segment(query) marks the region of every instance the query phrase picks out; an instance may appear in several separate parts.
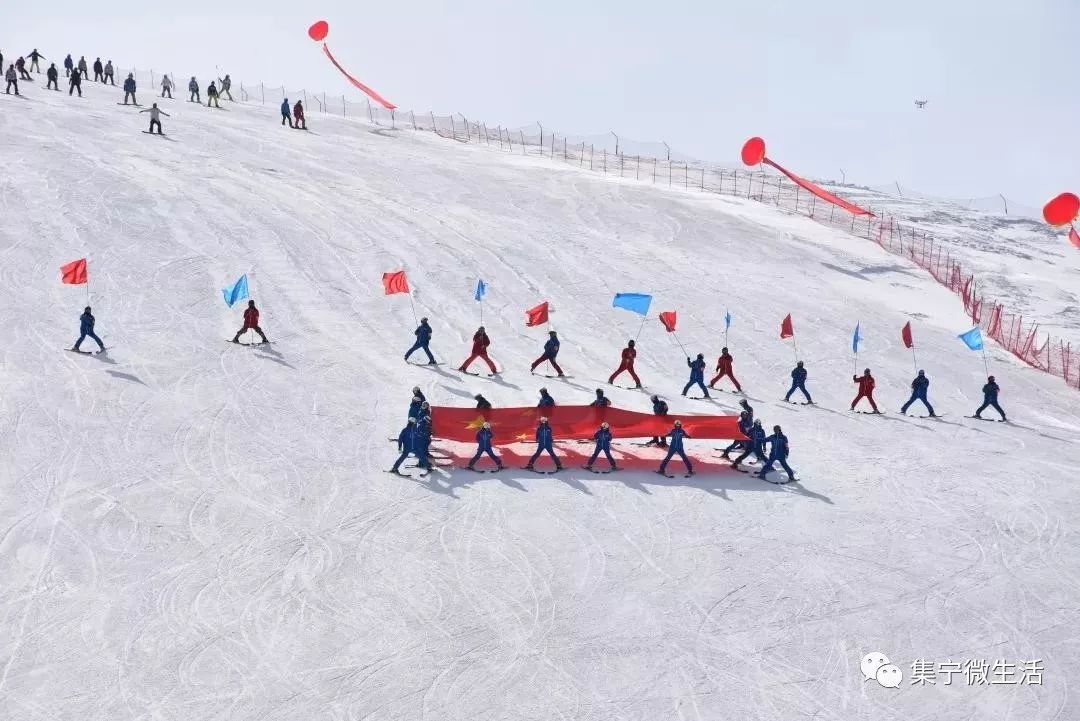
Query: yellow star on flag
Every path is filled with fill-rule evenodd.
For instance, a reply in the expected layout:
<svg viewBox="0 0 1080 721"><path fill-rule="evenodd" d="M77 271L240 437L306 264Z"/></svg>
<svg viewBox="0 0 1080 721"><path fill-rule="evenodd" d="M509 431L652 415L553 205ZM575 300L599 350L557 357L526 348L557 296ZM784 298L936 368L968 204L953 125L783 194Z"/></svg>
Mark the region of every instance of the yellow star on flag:
<svg viewBox="0 0 1080 721"><path fill-rule="evenodd" d="M481 428L486 421L483 416L478 416L477 418L468 423L465 427L470 430L475 430Z"/></svg>
<svg viewBox="0 0 1080 721"><path fill-rule="evenodd" d="M525 441L529 439L529 435L525 433L523 433L516 436L516 440L523 441Z"/></svg>

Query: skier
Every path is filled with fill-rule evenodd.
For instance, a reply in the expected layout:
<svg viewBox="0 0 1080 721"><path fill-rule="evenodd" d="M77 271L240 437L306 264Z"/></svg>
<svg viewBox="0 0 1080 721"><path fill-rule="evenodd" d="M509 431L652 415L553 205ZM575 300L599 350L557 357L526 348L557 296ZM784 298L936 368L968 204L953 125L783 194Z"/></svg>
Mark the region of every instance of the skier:
<svg viewBox="0 0 1080 721"><path fill-rule="evenodd" d="M542 388L539 390L540 398L537 407L543 409L550 409L555 407L555 401L546 388Z"/></svg>
<svg viewBox="0 0 1080 721"><path fill-rule="evenodd" d="M542 355L532 363L530 370L531 374L542 363L546 361L555 369L559 377L565 377L563 372L557 363L556 359L560 349L560 343L555 330L549 331L549 337L544 346L544 350Z"/></svg>
<svg viewBox="0 0 1080 721"><path fill-rule="evenodd" d="M82 73L75 68L71 73L69 80L69 97L77 90L79 97L82 97L81 87Z"/></svg>
<svg viewBox="0 0 1080 721"><path fill-rule="evenodd" d="M400 466L407 458L410 454L416 452L417 435L416 418L410 417L407 425L400 431L397 441L400 455L391 468L390 472L401 475L400 470Z"/></svg>
<svg viewBox="0 0 1080 721"><path fill-rule="evenodd" d="M714 388L716 382L726 376L730 378L737 391L741 393L741 386L733 374L733 358L730 354L727 347L723 347L716 366L717 375L709 382L709 388Z"/></svg>
<svg viewBox="0 0 1080 721"><path fill-rule="evenodd" d="M807 376L807 372L802 361L798 361L796 367L791 371L792 384L784 399L786 402L790 402L791 395L797 390L801 391L806 399L808 404L813 404L812 399L805 386Z"/></svg>
<svg viewBox="0 0 1080 721"><path fill-rule="evenodd" d="M609 378L608 384L614 384L614 380L624 371L628 371L635 382L635 388L641 388L642 384L634 369L634 364L636 357L635 340L629 340L626 348L623 349L621 355L621 362L618 368Z"/></svg>
<svg viewBox="0 0 1080 721"><path fill-rule="evenodd" d="M762 463L763 467L768 462L764 452L766 437L765 432L761 424L760 419L755 419L748 434L748 440L743 453L732 462L731 467L736 470L739 470L739 466L746 458L752 454Z"/></svg>
<svg viewBox="0 0 1080 721"><path fill-rule="evenodd" d="M429 450L432 438L432 420L429 405L425 401L421 406L421 413L417 420L417 425L415 451L417 458L417 466L428 470L432 470L432 465L429 456Z"/></svg>
<svg viewBox="0 0 1080 721"><path fill-rule="evenodd" d="M905 414L910 406L917 400L921 400L928 410L930 417L936 417L934 410L927 398L928 388L930 382L923 370L918 370L917 375L913 380L911 384L912 391L911 396L907 402L901 408L900 413Z"/></svg>
<svg viewBox="0 0 1080 721"><path fill-rule="evenodd" d="M159 136L163 134L162 127L160 121L160 115L164 115L170 117L168 113L159 109L156 102L150 108L139 112L141 113L150 113L150 122L149 133L153 134L156 125ZM258 328L257 322L258 318L258 311L255 309L254 314L256 323L252 326L261 336L262 332ZM254 306L253 301L249 301L249 310L254 310ZM245 310L245 330L247 326L247 318L248 314Z"/></svg>
<svg viewBox="0 0 1080 721"><path fill-rule="evenodd" d="M269 343L259 324L259 312L255 305L255 300L249 300L248 306L243 315L243 326L236 334L232 340L233 343L239 343L239 338L249 330L254 330L260 337L263 343ZM151 113L151 122L153 125L153 113ZM160 122L158 126L160 133Z"/></svg>
<svg viewBox="0 0 1080 721"><path fill-rule="evenodd" d="M283 126L287 124L291 128L294 126L291 118L289 102L287 98L285 98L280 107L282 118L282 124Z"/></svg>
<svg viewBox="0 0 1080 721"><path fill-rule="evenodd" d="M611 403L610 399L606 398L602 389L596 389L596 397L592 403L590 403L590 407L605 408L610 407Z"/></svg>
<svg viewBox="0 0 1080 721"><path fill-rule="evenodd" d="M753 425L753 420L748 412L744 410L740 412L738 424L738 429L744 436L748 436ZM728 460L731 460L729 455L731 451L735 450L746 449L748 442L744 440L740 440L736 439L722 451L722 457Z"/></svg>
<svg viewBox="0 0 1080 721"><path fill-rule="evenodd" d="M212 80L208 86L206 91L207 95L207 107L215 107L220 108L218 101L218 91L214 81Z"/></svg>
<svg viewBox="0 0 1080 721"><path fill-rule="evenodd" d="M80 73L83 79L88 78L88 65L85 56L80 56L80 60L77 66Z"/></svg>
<svg viewBox="0 0 1080 721"><path fill-rule="evenodd" d="M689 356L686 359L688 367L691 369L690 378L681 395L686 396L691 387L695 385L699 386L702 390L704 394L704 398L710 398L708 390L704 384L704 370L706 366L704 355L699 353L696 359L692 361Z"/></svg>
<svg viewBox="0 0 1080 721"><path fill-rule="evenodd" d="M480 326L473 336L471 354L467 360L458 368L459 372L468 372L468 368L475 359L481 359L486 363L493 375L497 374L497 368L488 356L487 349L490 345L491 341L487 335L484 327Z"/></svg>
<svg viewBox="0 0 1080 721"><path fill-rule="evenodd" d="M408 417L414 419L419 417L422 405L425 401L421 395L414 395L409 406Z"/></svg>
<svg viewBox="0 0 1080 721"><path fill-rule="evenodd" d="M418 424L431 423L431 413L430 402L423 400L420 405L420 410L417 417L418 419Z"/></svg>
<svg viewBox="0 0 1080 721"><path fill-rule="evenodd" d="M40 54L36 48L29 54L30 62L30 70L40 74L39 59L47 59L42 55Z"/></svg>
<svg viewBox="0 0 1080 721"><path fill-rule="evenodd" d="M1007 421L1005 413L998 403L998 396L1000 389L993 376L989 376L988 381L983 387L984 402L974 414L974 418L981 418L981 412L987 408L992 407L1000 413L1002 422Z"/></svg>
<svg viewBox="0 0 1080 721"><path fill-rule="evenodd" d="M192 76L188 85L188 89L190 94L189 98L189 102L195 102L201 104L200 90L199 85L194 75Z"/></svg>
<svg viewBox="0 0 1080 721"><path fill-rule="evenodd" d="M428 322L428 317L422 318L419 327L413 332L417 340L404 356L405 361L407 362L412 353L422 349L428 357L428 365L437 365L436 361L429 349L429 345L432 333L432 330Z"/></svg>
<svg viewBox="0 0 1080 721"><path fill-rule="evenodd" d="M492 409L492 405L482 394L478 394L473 397L476 402L476 410L488 410Z"/></svg>
<svg viewBox="0 0 1080 721"><path fill-rule="evenodd" d="M755 414L753 407L749 405L748 401L744 398L739 401L740 406L748 415L751 422L754 420Z"/></svg>
<svg viewBox="0 0 1080 721"><path fill-rule="evenodd" d="M611 447L612 435L608 422L602 422L599 429L593 435L596 445L592 455L584 467L587 470L592 470L592 466L602 451L609 462L612 471L619 470L611 453Z"/></svg>
<svg viewBox="0 0 1080 721"><path fill-rule="evenodd" d="M304 109L300 100L298 100L293 107L294 123L294 128L307 130L306 126L306 122L304 114Z"/></svg>
<svg viewBox="0 0 1080 721"><path fill-rule="evenodd" d="M537 449L524 468L527 470L534 470L534 464L538 459L542 452L546 451L550 456L554 462L556 471L562 471L562 466L553 448L553 433L546 417L540 417L536 431L535 438L537 445Z"/></svg>
<svg viewBox="0 0 1080 721"><path fill-rule="evenodd" d="M161 96L163 98L167 97L172 99L172 89L175 87L173 81L166 75L164 75L162 80L161 87L162 91Z"/></svg>
<svg viewBox="0 0 1080 721"><path fill-rule="evenodd" d="M11 64L5 74L6 86L5 94L10 94L13 87L16 96L20 95L18 87L18 76L14 65Z"/></svg>
<svg viewBox="0 0 1080 721"><path fill-rule="evenodd" d="M15 66L21 80L31 81L33 79L26 70L25 65L25 59L20 56L16 61Z"/></svg>
<svg viewBox="0 0 1080 721"><path fill-rule="evenodd" d="M757 475L759 478L766 479L767 473L773 469L773 465L778 462L788 475L790 481L797 481L795 474L786 461L789 451L789 443L787 437L783 434L780 426L776 424L773 428L773 434L764 440L770 445L770 449L767 462Z"/></svg>
<svg viewBox="0 0 1080 721"><path fill-rule="evenodd" d="M223 79L219 79L220 94L226 95L230 101L235 102L230 92L231 86L231 79L228 73Z"/></svg>
<svg viewBox="0 0 1080 721"><path fill-rule="evenodd" d="M128 98L130 94L133 105L138 105L135 93L136 93L136 82L131 73L130 72L123 85L124 95L124 105L128 105Z"/></svg>
<svg viewBox="0 0 1080 721"><path fill-rule="evenodd" d="M56 68L54 63L51 63L46 73L48 82L46 88L59 91L58 82L58 71Z"/></svg>
<svg viewBox="0 0 1080 721"><path fill-rule="evenodd" d="M853 382L857 384L859 388L857 395L850 405L853 412L861 399L866 398L870 404L875 414L880 414L873 397L873 391L875 387L875 382L872 376L869 367L864 372L863 376L853 376Z"/></svg>
<svg viewBox="0 0 1080 721"><path fill-rule="evenodd" d="M105 352L105 347L101 339L94 333L95 319L91 311L91 306L86 306L80 318L80 336L73 346L73 351L80 352L81 343L88 337L94 340L99 346L99 353Z"/></svg>
<svg viewBox="0 0 1080 721"><path fill-rule="evenodd" d="M476 437L478 447L476 453L466 466L468 470L476 471L475 465L485 453L496 463L496 470L502 470L503 466L501 459L494 452L492 443L493 435L490 422L484 422L482 428L477 432Z"/></svg>
<svg viewBox="0 0 1080 721"><path fill-rule="evenodd" d="M654 415L661 417L666 417L669 411L668 404L657 395L653 395L650 400L652 401ZM667 448L666 436L661 437L654 437L645 445L655 445L662 448Z"/></svg>
<svg viewBox="0 0 1080 721"><path fill-rule="evenodd" d="M70 77L71 73L74 68L74 63L71 55L67 54L63 63L65 70L65 77Z"/></svg>
<svg viewBox="0 0 1080 721"><path fill-rule="evenodd" d="M673 427L667 435L671 440L667 454L661 463L657 473L664 475L668 463L676 454L680 457L686 467L687 475L694 475L692 463L685 453L683 442L690 436L683 430L681 421L675 419Z"/></svg>
<svg viewBox="0 0 1080 721"><path fill-rule="evenodd" d="M103 65L98 57L93 64L94 75L95 73L94 82L104 82L103 71Z"/></svg>
<svg viewBox="0 0 1080 721"><path fill-rule="evenodd" d="M115 71L111 59L109 59L103 69L103 84L110 84L115 87Z"/></svg>
<svg viewBox="0 0 1080 721"><path fill-rule="evenodd" d="M414 386L412 390L413 396L419 398L420 402L426 401L426 398L419 386Z"/></svg>

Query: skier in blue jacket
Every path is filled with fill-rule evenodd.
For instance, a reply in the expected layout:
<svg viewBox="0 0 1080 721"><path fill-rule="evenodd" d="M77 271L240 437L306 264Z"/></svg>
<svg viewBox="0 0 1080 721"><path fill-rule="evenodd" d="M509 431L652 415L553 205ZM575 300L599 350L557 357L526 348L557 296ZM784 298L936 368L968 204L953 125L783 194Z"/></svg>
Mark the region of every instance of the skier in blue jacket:
<svg viewBox="0 0 1080 721"><path fill-rule="evenodd" d="M596 397L590 405L591 407L604 408L611 406L611 401L604 394L603 389L596 389Z"/></svg>
<svg viewBox="0 0 1080 721"><path fill-rule="evenodd" d="M913 380L911 384L912 391L911 396L907 402L901 408L900 413L905 414L910 406L917 400L921 400L926 407L930 417L936 417L934 410L927 397L928 392L928 388L930 381L923 370L918 370L917 375Z"/></svg>
<svg viewBox="0 0 1080 721"><path fill-rule="evenodd" d="M124 95L124 100L123 104L127 106L129 95L133 104L138 105L136 97L136 82L133 76L130 72L128 76L125 80L123 85Z"/></svg>
<svg viewBox="0 0 1080 721"><path fill-rule="evenodd" d="M704 355L699 353L696 359L692 361L687 356L687 365L691 368L690 378L681 395L686 396L691 387L695 385L699 386L702 390L705 398L710 398L710 395L704 383L704 377L706 362L704 359Z"/></svg>
<svg viewBox="0 0 1080 721"><path fill-rule="evenodd" d="M540 398L537 407L543 409L554 408L556 404L552 396L551 396L546 388L542 388L539 390Z"/></svg>
<svg viewBox="0 0 1080 721"><path fill-rule="evenodd" d="M289 101L286 97L280 106L280 110L282 117L282 124L283 126L287 124L291 129L293 126Z"/></svg>
<svg viewBox="0 0 1080 721"><path fill-rule="evenodd" d="M70 54L68 54L65 59L63 63L65 70L65 77L70 77L71 73L74 68L74 62Z"/></svg>
<svg viewBox="0 0 1080 721"><path fill-rule="evenodd" d="M393 465L390 472L400 474L400 466L411 453L415 453L417 437L417 421L415 417L410 417L407 424L400 432L397 440L400 454L398 458Z"/></svg>
<svg viewBox="0 0 1080 721"><path fill-rule="evenodd" d="M91 311L91 307L87 306L80 318L80 336L73 346L73 350L80 351L81 343L88 337L94 340L100 347L99 353L104 352L105 348L100 338L96 335L94 330L95 324L95 319Z"/></svg>
<svg viewBox="0 0 1080 721"><path fill-rule="evenodd" d="M794 472L787 463L787 458L789 450L789 443L787 437L783 434L780 425L773 426L773 434L764 440L769 444L770 452L769 450L768 461L758 474L759 478L765 479L768 472L772 470L774 463L779 462L791 481L797 480Z"/></svg>
<svg viewBox="0 0 1080 721"><path fill-rule="evenodd" d="M791 387L785 396L784 400L790 402L790 397L796 390L800 390L806 398L808 404L813 404L812 399L805 386L807 376L807 372L802 361L798 361L796 366L791 373L792 383Z"/></svg>
<svg viewBox="0 0 1080 721"><path fill-rule="evenodd" d="M426 398L419 386L414 386L412 390L413 398L418 397L422 403Z"/></svg>
<svg viewBox="0 0 1080 721"><path fill-rule="evenodd" d="M750 431L753 425L753 420L750 414L745 410L740 412L738 424L739 431L744 435L749 437ZM734 440L730 445L726 447L722 453L723 458L730 460L729 453L734 450L747 449L749 441L745 440Z"/></svg>
<svg viewBox="0 0 1080 721"><path fill-rule="evenodd" d="M692 464L685 452L683 444L684 440L689 437L682 427L681 421L675 419L673 427L667 435L670 440L669 448L667 454L661 463L657 473L666 475L666 467L669 461L677 454L683 462L687 470L687 475L693 475L694 473Z"/></svg>
<svg viewBox="0 0 1080 721"><path fill-rule="evenodd" d="M501 470L503 466L502 462L498 456L494 453L492 443L493 435L490 422L484 422L482 428L477 432L476 437L478 447L476 453L467 465L468 470L476 470L475 465L485 453L496 463L497 470Z"/></svg>
<svg viewBox="0 0 1080 721"><path fill-rule="evenodd" d="M987 408L992 407L999 412L1002 421L1007 421L1006 414L1000 406L998 402L998 396L1000 389L993 376L989 376L988 381L983 387L984 402L974 414L974 418L981 418L981 412Z"/></svg>
<svg viewBox="0 0 1080 721"><path fill-rule="evenodd" d="M546 417L541 417L538 424L535 437L537 445L537 449L525 467L528 470L534 470L534 464L538 459L542 452L546 451L551 457L554 462L556 471L562 470L562 466L553 448L553 432Z"/></svg>
<svg viewBox="0 0 1080 721"><path fill-rule="evenodd" d="M432 329L428 322L428 318L424 317L415 331L416 341L410 349L405 354L404 358L407 362L411 354L418 350L423 350L428 358L428 365L436 365L437 363L429 349L429 345L432 334Z"/></svg>
<svg viewBox="0 0 1080 721"><path fill-rule="evenodd" d="M422 405L421 413L416 422L416 439L414 451L417 457L417 461L418 467L426 468L429 472L432 468L429 458L429 449L432 438L432 421L428 405L425 401Z"/></svg>
<svg viewBox="0 0 1080 721"><path fill-rule="evenodd" d="M652 406L654 415L662 417L666 417L669 412L668 404L657 395L651 397ZM666 437L654 437L645 445L655 445L662 448L666 448L667 444Z"/></svg>
<svg viewBox="0 0 1080 721"><path fill-rule="evenodd" d="M584 468L591 471L593 464L597 459L600 453L604 453L613 471L618 470L615 460L611 453L611 447L612 435L608 422L603 422L593 437L596 443L595 450Z"/></svg>
<svg viewBox="0 0 1080 721"><path fill-rule="evenodd" d="M531 374L541 364L546 361L556 370L558 377L564 377L564 374L556 359L561 347L556 331L549 331L549 337L544 346L543 354L532 363L530 370Z"/></svg>
<svg viewBox="0 0 1080 721"><path fill-rule="evenodd" d="M748 456L753 455L764 465L767 461L764 450L765 450L766 435L761 423L760 419L755 419L748 433L748 440L746 445L742 454L733 461L731 467L738 470L740 465Z"/></svg>
<svg viewBox="0 0 1080 721"><path fill-rule="evenodd" d="M421 406L424 401L421 396L414 396L411 401L409 408L408 415L409 418L418 418L421 411Z"/></svg>

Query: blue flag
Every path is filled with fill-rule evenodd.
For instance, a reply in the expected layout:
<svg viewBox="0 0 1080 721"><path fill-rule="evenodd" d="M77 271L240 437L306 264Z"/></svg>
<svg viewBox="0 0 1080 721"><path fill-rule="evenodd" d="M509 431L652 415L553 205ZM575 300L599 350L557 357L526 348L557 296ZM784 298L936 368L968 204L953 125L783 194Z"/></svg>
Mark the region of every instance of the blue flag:
<svg viewBox="0 0 1080 721"><path fill-rule="evenodd" d="M976 327L969 331L958 336L967 346L970 350L983 350L983 342L980 328Z"/></svg>
<svg viewBox="0 0 1080 721"><path fill-rule="evenodd" d="M636 293L617 293L614 298L613 303L613 307L622 308L643 316L647 315L652 299L651 295Z"/></svg>
<svg viewBox="0 0 1080 721"><path fill-rule="evenodd" d="M248 298L248 280L245 273L232 286L222 290L225 302L231 308L238 301Z"/></svg>
<svg viewBox="0 0 1080 721"><path fill-rule="evenodd" d="M486 294L486 285L482 279L479 279L476 288L474 296L474 300L481 301Z"/></svg>
<svg viewBox="0 0 1080 721"><path fill-rule="evenodd" d="M725 311L725 330L728 330L730 327L732 319L732 316L729 311Z"/></svg>
<svg viewBox="0 0 1080 721"><path fill-rule="evenodd" d="M854 354L858 354L858 347L861 340L860 331L860 323L857 323L853 336L852 341L852 350Z"/></svg>

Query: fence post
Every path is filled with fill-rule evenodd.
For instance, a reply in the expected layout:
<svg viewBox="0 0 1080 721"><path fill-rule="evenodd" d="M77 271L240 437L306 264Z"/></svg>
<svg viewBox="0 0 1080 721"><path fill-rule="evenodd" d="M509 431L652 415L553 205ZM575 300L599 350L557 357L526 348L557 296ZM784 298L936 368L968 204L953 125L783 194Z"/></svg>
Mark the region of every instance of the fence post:
<svg viewBox="0 0 1080 721"><path fill-rule="evenodd" d="M594 171L594 145L590 143L590 171Z"/></svg>
<svg viewBox="0 0 1080 721"><path fill-rule="evenodd" d="M653 156L653 162L652 181L654 185L656 181L657 158Z"/></svg>
<svg viewBox="0 0 1080 721"><path fill-rule="evenodd" d="M396 123L395 110L391 109L390 111L391 121L391 129L394 130L396 129Z"/></svg>
<svg viewBox="0 0 1080 721"><path fill-rule="evenodd" d="M606 176L607 168L607 161L606 146L603 150L603 172Z"/></svg>
<svg viewBox="0 0 1080 721"><path fill-rule="evenodd" d="M872 237L872 225L873 219L872 208L869 208L871 214L866 217L868 218L867 237L868 239Z"/></svg>
<svg viewBox="0 0 1080 721"><path fill-rule="evenodd" d="M779 207L782 188L783 178L778 177L778 189L777 194L776 203Z"/></svg>
<svg viewBox="0 0 1080 721"><path fill-rule="evenodd" d="M748 188L747 199L751 199L752 194L753 172L751 169L749 176Z"/></svg>
<svg viewBox="0 0 1080 721"><path fill-rule="evenodd" d="M508 128L507 133L507 141L509 145L509 150L512 154L513 150L512 143L512 137Z"/></svg>
<svg viewBox="0 0 1080 721"><path fill-rule="evenodd" d="M344 94L343 94L342 98L343 110L343 118L347 117L346 112L346 98Z"/></svg>
<svg viewBox="0 0 1080 721"><path fill-rule="evenodd" d="M669 169L669 187L671 187L672 183L672 164L669 159L668 163Z"/></svg>
<svg viewBox="0 0 1080 721"><path fill-rule="evenodd" d="M304 100L304 104L306 108L309 104L307 93L305 88L305 90L303 90Z"/></svg>
<svg viewBox="0 0 1080 721"><path fill-rule="evenodd" d="M724 172L721 167L719 174L720 175L719 180L718 189L718 193L722 194L723 190L723 186Z"/></svg>
<svg viewBox="0 0 1080 721"><path fill-rule="evenodd" d="M264 84L260 81L260 86L261 104L265 105L265 93Z"/></svg>
<svg viewBox="0 0 1080 721"><path fill-rule="evenodd" d="M375 125L375 121L374 121L372 108L370 102L370 100L367 101L367 106L369 118L369 122L370 122Z"/></svg>
<svg viewBox="0 0 1080 721"><path fill-rule="evenodd" d="M467 117L463 116L463 123L466 130L467 138L467 142L471 142L471 129Z"/></svg>
<svg viewBox="0 0 1080 721"><path fill-rule="evenodd" d="M326 94L324 90L323 97L323 112L326 112L325 108L327 103Z"/></svg>
<svg viewBox="0 0 1080 721"><path fill-rule="evenodd" d="M150 72L151 76L151 87L152 89L156 87L156 83L155 74L153 70L151 68Z"/></svg>
<svg viewBox="0 0 1080 721"><path fill-rule="evenodd" d="M704 167L702 167L701 172L701 190L704 191L705 189L705 171Z"/></svg>
<svg viewBox="0 0 1080 721"><path fill-rule="evenodd" d="M852 234L854 232L855 216L856 215L852 214L851 223L851 230Z"/></svg>
<svg viewBox="0 0 1080 721"><path fill-rule="evenodd" d="M523 155L528 153L525 144L525 140L523 135L523 131L519 131L520 138L523 149Z"/></svg>
<svg viewBox="0 0 1080 721"><path fill-rule="evenodd" d="M800 189L798 185L796 185L795 192L795 205L794 212L796 213L798 212L799 198Z"/></svg>
<svg viewBox="0 0 1080 721"><path fill-rule="evenodd" d="M579 167L583 167L584 155L585 145L583 141L582 140L581 156L580 154L579 161Z"/></svg>
<svg viewBox="0 0 1080 721"><path fill-rule="evenodd" d="M567 162L568 158L567 147L567 140L565 136L564 138L564 145L563 152L564 158L564 163Z"/></svg>

